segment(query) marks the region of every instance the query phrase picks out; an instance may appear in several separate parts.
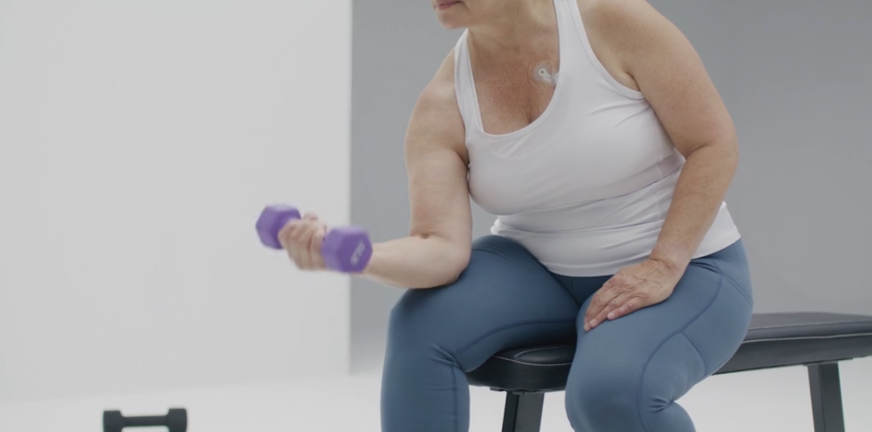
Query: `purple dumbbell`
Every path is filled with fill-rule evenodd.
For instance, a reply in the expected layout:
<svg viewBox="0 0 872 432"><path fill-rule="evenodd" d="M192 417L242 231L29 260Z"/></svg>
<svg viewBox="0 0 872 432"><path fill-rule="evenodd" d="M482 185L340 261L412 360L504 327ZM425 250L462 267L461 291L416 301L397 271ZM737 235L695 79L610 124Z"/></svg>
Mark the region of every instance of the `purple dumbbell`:
<svg viewBox="0 0 872 432"><path fill-rule="evenodd" d="M340 227L328 230L322 243L321 252L327 266L336 271L348 273L357 273L362 271L367 265L372 254L372 244L366 231L357 227ZM269 205L264 208L256 224L256 228L263 245L275 249L283 249L277 237L280 230L292 220L301 218L301 214L297 208L284 205Z"/></svg>

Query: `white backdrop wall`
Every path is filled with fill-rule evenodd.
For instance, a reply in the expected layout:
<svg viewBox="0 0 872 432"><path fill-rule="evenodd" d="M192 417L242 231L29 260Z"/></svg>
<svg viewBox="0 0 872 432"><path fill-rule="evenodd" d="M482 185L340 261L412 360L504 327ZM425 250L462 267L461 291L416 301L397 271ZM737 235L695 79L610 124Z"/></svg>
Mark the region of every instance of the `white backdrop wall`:
<svg viewBox="0 0 872 432"><path fill-rule="evenodd" d="M296 272L281 253L260 247L253 225L264 203L290 202L318 212L335 225L349 222L351 1L289 2L274 0L184 0L116 1L5 0L0 3L0 401L199 386L282 381L300 375L343 373L348 369L349 284L346 277Z"/></svg>

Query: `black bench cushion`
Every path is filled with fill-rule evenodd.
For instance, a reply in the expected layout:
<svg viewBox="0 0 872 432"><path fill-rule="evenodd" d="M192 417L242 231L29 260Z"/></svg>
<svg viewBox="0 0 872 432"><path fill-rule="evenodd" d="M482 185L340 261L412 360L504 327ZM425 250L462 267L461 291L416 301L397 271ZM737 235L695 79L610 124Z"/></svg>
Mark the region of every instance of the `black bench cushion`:
<svg viewBox="0 0 872 432"><path fill-rule="evenodd" d="M770 313L754 315L745 340L731 360L719 370L716 374L777 367L792 366L872 356L872 317L868 316L820 313ZM503 351L495 355L479 368L467 374L471 385L516 392L543 392L563 390L574 354L574 342L561 345L517 348Z"/></svg>

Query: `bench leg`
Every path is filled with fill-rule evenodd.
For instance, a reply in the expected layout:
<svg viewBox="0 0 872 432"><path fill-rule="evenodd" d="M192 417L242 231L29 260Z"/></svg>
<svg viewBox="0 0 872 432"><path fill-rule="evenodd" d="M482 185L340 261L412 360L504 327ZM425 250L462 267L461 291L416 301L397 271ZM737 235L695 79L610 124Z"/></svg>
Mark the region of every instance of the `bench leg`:
<svg viewBox="0 0 872 432"><path fill-rule="evenodd" d="M504 415L503 427L502 432L539 432L544 402L544 393L522 394L507 393Z"/></svg>
<svg viewBox="0 0 872 432"><path fill-rule="evenodd" d="M827 363L808 365L809 378L814 419L815 432L845 432L844 420L840 384L839 368L838 363Z"/></svg>

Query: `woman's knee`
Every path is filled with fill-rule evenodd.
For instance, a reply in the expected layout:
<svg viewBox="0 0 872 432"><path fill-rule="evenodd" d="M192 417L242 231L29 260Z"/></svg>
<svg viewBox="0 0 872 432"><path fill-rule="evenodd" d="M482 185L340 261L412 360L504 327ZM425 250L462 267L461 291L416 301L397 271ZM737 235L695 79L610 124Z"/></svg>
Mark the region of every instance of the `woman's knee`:
<svg viewBox="0 0 872 432"><path fill-rule="evenodd" d="M606 362L600 362L600 366L578 364L578 370L574 370L567 385L565 396L566 411L571 424L575 430L609 431L611 430L636 431L640 420L640 399L643 384L638 374L618 367L609 367Z"/></svg>
<svg viewBox="0 0 872 432"><path fill-rule="evenodd" d="M666 410L675 411L674 402L705 377L705 364L691 341L680 332L658 344L654 351L649 353L640 352L635 355L609 358L604 352L588 353L577 356L577 362L570 374L566 392L566 408L571 422L577 430L612 430L633 431L642 430Z"/></svg>

